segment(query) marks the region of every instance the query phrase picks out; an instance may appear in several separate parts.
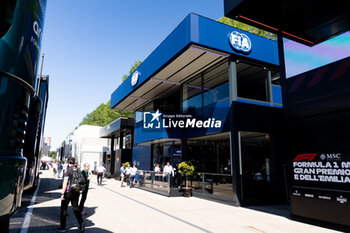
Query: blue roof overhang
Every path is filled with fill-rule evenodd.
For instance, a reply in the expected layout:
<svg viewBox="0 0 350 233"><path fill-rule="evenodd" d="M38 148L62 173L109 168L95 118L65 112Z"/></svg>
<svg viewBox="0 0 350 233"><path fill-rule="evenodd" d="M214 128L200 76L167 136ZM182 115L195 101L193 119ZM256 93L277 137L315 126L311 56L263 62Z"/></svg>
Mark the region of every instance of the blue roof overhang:
<svg viewBox="0 0 350 233"><path fill-rule="evenodd" d="M169 94L179 88L179 85L205 69L231 56L235 56L237 59L244 58L265 64L270 64L277 67L279 63L277 42L249 33L201 16L191 13L171 32L168 36L144 61L137 69L134 73L129 76L111 95L111 108L127 110L135 110L153 100ZM229 35L234 31L244 34L250 38L252 50L248 53L244 53L234 49L229 41ZM139 77L132 82L132 76L136 71Z"/></svg>

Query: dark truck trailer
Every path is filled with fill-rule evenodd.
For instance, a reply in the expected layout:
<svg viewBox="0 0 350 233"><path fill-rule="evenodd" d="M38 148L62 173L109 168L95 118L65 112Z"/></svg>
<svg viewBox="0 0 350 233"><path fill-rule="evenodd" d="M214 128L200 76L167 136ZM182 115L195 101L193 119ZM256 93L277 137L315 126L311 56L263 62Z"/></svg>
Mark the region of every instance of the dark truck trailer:
<svg viewBox="0 0 350 233"><path fill-rule="evenodd" d="M350 143L350 123L350 57L344 59L288 79L286 88L287 136L288 147L286 151L290 161L293 161L291 165L290 188L291 214L294 215L350 226Z"/></svg>
<svg viewBox="0 0 350 233"><path fill-rule="evenodd" d="M40 81L37 86L36 95L33 97L31 99L29 111L29 117L28 121L27 126L26 138L24 143L23 154L27 159L27 166L25 179L24 184L24 190L29 190L29 192L34 192L38 184L39 179L40 157L43 144L43 136L46 116L46 112L48 101L48 76L40 77Z"/></svg>
<svg viewBox="0 0 350 233"><path fill-rule="evenodd" d="M31 99L29 111L29 117L27 125L27 128L23 150L23 154L27 159L27 166L24 184L24 190L29 190L34 191L37 185L38 180L38 176L36 170L36 166L38 163L38 156L36 153L36 143L38 143L38 124L39 124L42 107L42 101L36 96Z"/></svg>
<svg viewBox="0 0 350 233"><path fill-rule="evenodd" d="M14 213L21 203L21 199L26 171L27 160L23 153L24 145L28 128L30 102L35 93L36 78L40 49L46 4L46 0L3 0L0 4L0 226L1 232L7 232L9 224L9 216Z"/></svg>

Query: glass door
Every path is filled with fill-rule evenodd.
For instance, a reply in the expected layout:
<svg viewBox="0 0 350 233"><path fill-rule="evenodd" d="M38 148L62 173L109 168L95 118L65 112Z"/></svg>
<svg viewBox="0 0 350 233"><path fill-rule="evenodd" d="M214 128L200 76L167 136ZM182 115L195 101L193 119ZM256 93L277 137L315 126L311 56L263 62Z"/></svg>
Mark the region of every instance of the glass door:
<svg viewBox="0 0 350 233"><path fill-rule="evenodd" d="M266 133L251 132L241 131L240 133L239 131L240 149L239 157L240 161L240 172L242 184L242 196L244 200L251 199L260 199L269 196L269 191L271 183L271 171L270 167L271 153L271 148L270 135Z"/></svg>

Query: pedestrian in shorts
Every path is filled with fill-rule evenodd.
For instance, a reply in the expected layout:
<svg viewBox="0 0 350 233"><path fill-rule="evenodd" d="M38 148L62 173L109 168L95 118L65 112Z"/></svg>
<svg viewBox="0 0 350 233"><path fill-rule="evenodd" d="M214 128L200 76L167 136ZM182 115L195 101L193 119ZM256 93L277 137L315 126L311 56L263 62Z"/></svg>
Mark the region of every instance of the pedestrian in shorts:
<svg viewBox="0 0 350 233"><path fill-rule="evenodd" d="M125 179L125 173L124 175L125 171L124 164L123 162L122 165L120 169L121 184L121 187L123 187L124 177Z"/></svg>

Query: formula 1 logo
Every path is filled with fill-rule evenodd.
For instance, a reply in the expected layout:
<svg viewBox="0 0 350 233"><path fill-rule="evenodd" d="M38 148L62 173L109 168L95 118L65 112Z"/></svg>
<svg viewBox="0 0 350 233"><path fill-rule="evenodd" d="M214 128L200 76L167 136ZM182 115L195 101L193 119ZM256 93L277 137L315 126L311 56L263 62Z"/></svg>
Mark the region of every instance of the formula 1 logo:
<svg viewBox="0 0 350 233"><path fill-rule="evenodd" d="M231 45L235 50L245 53L250 53L252 49L252 44L250 38L246 35L242 33L236 32L238 31L234 31L230 33L229 37L229 41Z"/></svg>
<svg viewBox="0 0 350 233"><path fill-rule="evenodd" d="M315 160L314 159L317 155L317 153L308 153L306 154L301 154L297 155L294 159L295 162L303 160L311 161Z"/></svg>
<svg viewBox="0 0 350 233"><path fill-rule="evenodd" d="M158 109L155 113L148 112L144 112L144 122L143 127L146 129L160 129L161 127L161 120L160 118L162 114L161 112L160 114Z"/></svg>

